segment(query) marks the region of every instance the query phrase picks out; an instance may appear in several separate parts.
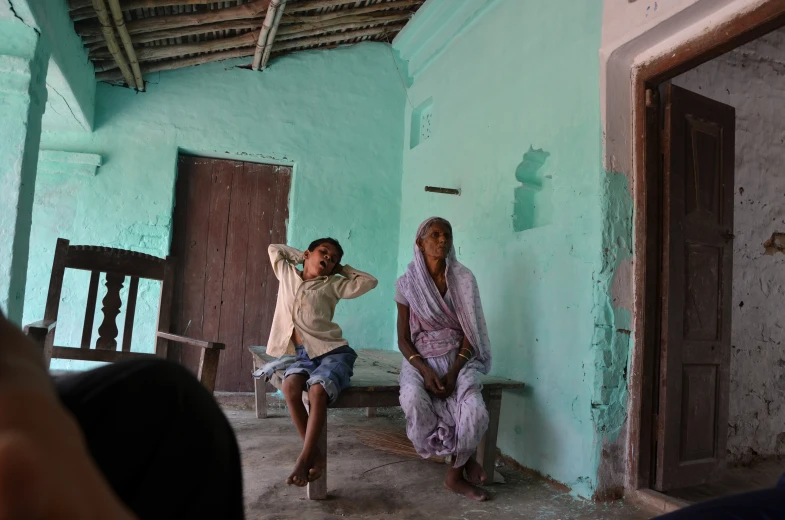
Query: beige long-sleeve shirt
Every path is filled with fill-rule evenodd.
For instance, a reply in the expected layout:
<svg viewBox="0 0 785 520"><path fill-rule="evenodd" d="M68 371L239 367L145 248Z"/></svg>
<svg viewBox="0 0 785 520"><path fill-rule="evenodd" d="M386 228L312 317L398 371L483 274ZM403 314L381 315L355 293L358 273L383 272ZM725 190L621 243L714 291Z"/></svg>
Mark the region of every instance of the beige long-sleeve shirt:
<svg viewBox="0 0 785 520"><path fill-rule="evenodd" d="M375 288L378 282L373 276L344 265L340 273L304 281L296 266L303 262L303 252L285 245L270 245L268 251L275 275L280 282L275 312L267 348L267 354L278 357L288 354L295 355L295 349L291 337L295 326L308 355L311 359L326 354L349 343L342 337L342 330L333 320L335 308L339 300L356 298Z"/></svg>

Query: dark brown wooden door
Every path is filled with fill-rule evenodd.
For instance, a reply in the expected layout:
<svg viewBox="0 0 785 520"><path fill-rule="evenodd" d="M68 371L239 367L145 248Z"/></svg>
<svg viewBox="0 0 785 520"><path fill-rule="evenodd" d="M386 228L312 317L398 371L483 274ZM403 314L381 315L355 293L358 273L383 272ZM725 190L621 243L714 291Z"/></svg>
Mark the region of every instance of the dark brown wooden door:
<svg viewBox="0 0 785 520"><path fill-rule="evenodd" d="M252 358L246 347L266 343L272 321L276 300L277 282L270 266L267 250L268 244L285 242L291 168L181 155L178 161L172 254L177 257L178 270L173 309L172 331L196 338L226 343L226 350L221 353L216 385L218 391L253 391ZM170 357L195 371L198 364L199 351L185 347L170 347Z"/></svg>
<svg viewBox="0 0 785 520"><path fill-rule="evenodd" d="M656 489L664 490L703 483L715 477L725 458L727 435L730 354L735 110L731 107L669 84L665 91L664 165L663 260L662 273L663 293L660 388L658 423Z"/></svg>

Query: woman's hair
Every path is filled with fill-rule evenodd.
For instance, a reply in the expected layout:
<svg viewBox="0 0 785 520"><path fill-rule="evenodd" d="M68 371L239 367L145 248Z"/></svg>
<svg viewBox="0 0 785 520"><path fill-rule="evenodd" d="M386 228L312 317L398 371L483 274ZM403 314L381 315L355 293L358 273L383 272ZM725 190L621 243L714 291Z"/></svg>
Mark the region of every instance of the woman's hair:
<svg viewBox="0 0 785 520"><path fill-rule="evenodd" d="M449 221L443 218L439 217L434 217L428 225L428 226L424 227L420 234L417 238L422 240L427 236L428 232L433 225L438 223L443 225L445 225L452 235L452 227Z"/></svg>

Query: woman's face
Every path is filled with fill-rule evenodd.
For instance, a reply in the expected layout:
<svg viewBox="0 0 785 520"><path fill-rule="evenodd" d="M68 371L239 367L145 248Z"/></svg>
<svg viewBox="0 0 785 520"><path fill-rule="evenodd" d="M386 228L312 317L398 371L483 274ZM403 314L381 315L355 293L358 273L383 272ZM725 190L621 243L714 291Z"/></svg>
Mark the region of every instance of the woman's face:
<svg viewBox="0 0 785 520"><path fill-rule="evenodd" d="M452 233L449 227L443 223L439 222L434 222L429 227L424 237L417 240L417 244L425 256L438 259L446 259L452 245Z"/></svg>

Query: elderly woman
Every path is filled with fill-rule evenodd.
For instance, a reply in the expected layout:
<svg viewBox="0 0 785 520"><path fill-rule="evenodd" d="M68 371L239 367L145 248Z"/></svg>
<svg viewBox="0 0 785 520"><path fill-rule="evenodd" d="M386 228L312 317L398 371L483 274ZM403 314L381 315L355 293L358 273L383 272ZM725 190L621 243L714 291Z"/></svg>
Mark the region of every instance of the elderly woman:
<svg viewBox="0 0 785 520"><path fill-rule="evenodd" d="M473 456L488 425L488 415L481 393L480 373L486 374L491 366L490 344L476 280L470 270L456 260L452 239L452 229L449 221L434 217L420 224L414 247L414 258L404 275L396 281L397 324L399 348L404 356L400 378L400 402L407 418L407 433L418 453L425 458L433 456L451 456L453 464L446 475L445 484L449 489L478 501L487 500L488 495L480 486L488 477Z"/></svg>

